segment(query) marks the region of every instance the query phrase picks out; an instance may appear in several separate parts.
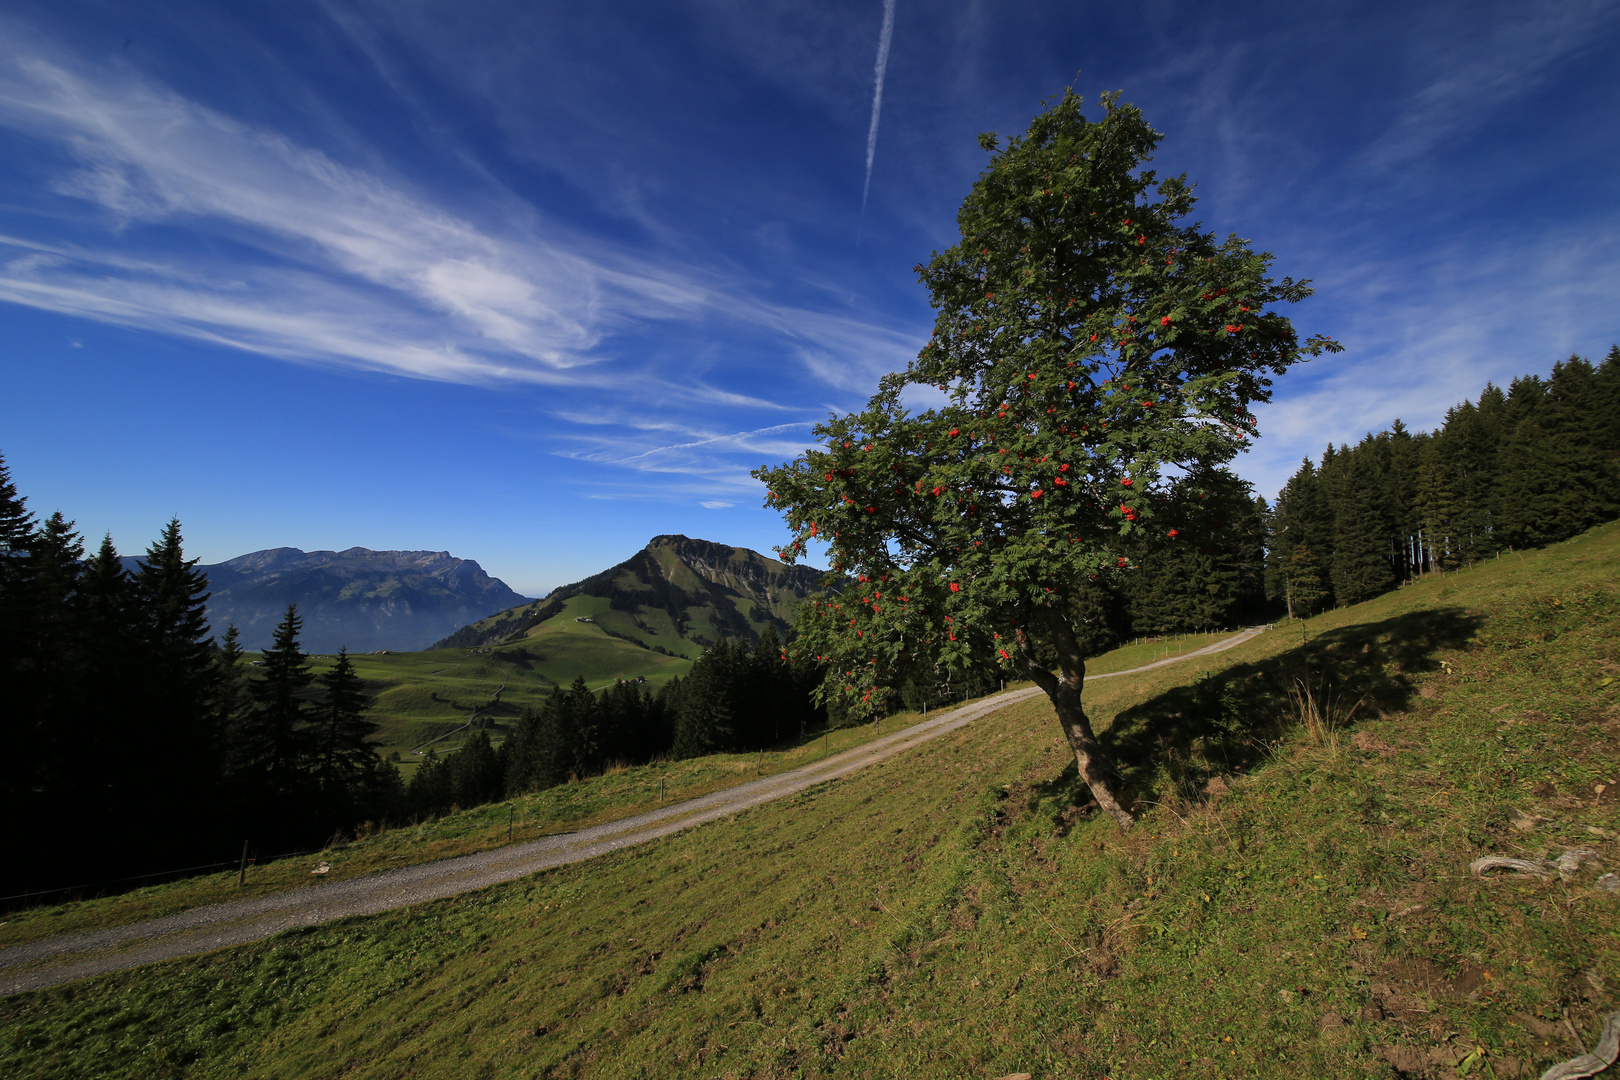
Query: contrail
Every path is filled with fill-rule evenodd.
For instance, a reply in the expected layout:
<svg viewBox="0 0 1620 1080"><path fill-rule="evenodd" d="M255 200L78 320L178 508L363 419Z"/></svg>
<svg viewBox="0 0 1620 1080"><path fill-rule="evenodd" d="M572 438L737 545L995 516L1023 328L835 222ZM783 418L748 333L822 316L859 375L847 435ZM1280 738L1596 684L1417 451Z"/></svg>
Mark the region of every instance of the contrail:
<svg viewBox="0 0 1620 1080"><path fill-rule="evenodd" d="M861 217L863 218L869 190L879 124L884 83L894 24L895 0L884 0L884 15L875 67L873 103L867 143L865 178L861 208Z"/></svg>

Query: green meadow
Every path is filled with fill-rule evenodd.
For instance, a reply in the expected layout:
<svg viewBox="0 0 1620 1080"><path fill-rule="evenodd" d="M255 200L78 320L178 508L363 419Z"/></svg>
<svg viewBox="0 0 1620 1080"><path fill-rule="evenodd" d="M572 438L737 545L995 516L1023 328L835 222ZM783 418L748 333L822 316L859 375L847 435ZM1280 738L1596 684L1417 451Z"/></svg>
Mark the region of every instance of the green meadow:
<svg viewBox="0 0 1620 1080"><path fill-rule="evenodd" d="M1588 1047L1620 998L1620 895L1597 886L1598 873L1620 868L1620 526L1610 525L1538 552L1509 556L1268 632L1230 651L1091 686L1087 701L1144 812L1129 834L1091 815L1048 706L1038 699L1008 708L856 775L679 835L451 900L287 933L259 943L0 1001L0 1071L11 1077L984 1077L1529 1076ZM1569 876L1474 876L1468 864L1484 854L1539 858L1587 848L1602 862ZM1191 641L1132 645L1135 650L1201 645ZM417 843L402 829L375 842ZM1097 671L1133 665L1102 656Z"/></svg>
<svg viewBox="0 0 1620 1080"><path fill-rule="evenodd" d="M642 676L652 691L690 670L691 661L683 656L660 654L607 634L600 622L581 623L576 618L599 618L608 606L604 598L580 596L568 600L563 614L536 627L521 640L484 649L447 649L410 653L363 654L351 657L374 702L370 717L381 725L376 737L382 754L399 753L408 780L410 768L420 759L412 750L430 748L442 755L460 747L469 733L469 720L490 728L497 742L529 706L538 707L559 683L568 685L581 676L593 690ZM332 657L320 657L311 666L318 673L329 668Z"/></svg>

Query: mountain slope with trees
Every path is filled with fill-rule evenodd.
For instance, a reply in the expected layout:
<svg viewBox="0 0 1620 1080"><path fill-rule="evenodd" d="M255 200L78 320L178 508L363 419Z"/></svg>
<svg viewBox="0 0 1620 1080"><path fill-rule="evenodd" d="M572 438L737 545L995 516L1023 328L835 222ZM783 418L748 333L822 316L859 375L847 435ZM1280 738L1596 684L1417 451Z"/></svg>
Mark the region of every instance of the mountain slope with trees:
<svg viewBox="0 0 1620 1080"><path fill-rule="evenodd" d="M753 551L680 535L659 535L629 559L584 580L552 591L546 598L502 612L464 627L436 644L434 648L475 647L543 636L559 621L584 618L611 635L660 652L695 659L705 647L725 638L757 642L767 626L785 635L801 602L820 582L825 572L808 567L790 566Z"/></svg>

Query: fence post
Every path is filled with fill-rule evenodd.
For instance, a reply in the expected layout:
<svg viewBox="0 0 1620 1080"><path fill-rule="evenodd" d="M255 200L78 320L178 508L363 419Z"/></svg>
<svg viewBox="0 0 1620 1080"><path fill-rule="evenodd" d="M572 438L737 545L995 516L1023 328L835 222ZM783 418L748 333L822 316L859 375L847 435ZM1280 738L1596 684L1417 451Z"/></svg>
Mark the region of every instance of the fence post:
<svg viewBox="0 0 1620 1080"><path fill-rule="evenodd" d="M239 888L245 886L245 872L249 846L249 842L245 839L243 845L239 869Z"/></svg>

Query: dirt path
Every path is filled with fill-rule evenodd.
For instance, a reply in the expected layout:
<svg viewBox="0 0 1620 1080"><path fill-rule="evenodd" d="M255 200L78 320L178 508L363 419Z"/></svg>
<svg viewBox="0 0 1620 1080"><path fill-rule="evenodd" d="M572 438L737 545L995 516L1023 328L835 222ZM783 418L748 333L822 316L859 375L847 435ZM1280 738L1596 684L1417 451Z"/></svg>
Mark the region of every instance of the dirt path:
<svg viewBox="0 0 1620 1080"><path fill-rule="evenodd" d="M168 959L248 943L287 929L388 910L465 893L644 842L743 811L851 773L961 727L1003 707L1041 694L1037 688L1007 692L942 714L891 735L796 769L611 823L484 852L241 901L204 906L162 918L101 930L60 936L0 949L0 997ZM1201 649L1132 669L1087 677L1097 679L1133 674L1230 649L1262 631L1253 628Z"/></svg>

